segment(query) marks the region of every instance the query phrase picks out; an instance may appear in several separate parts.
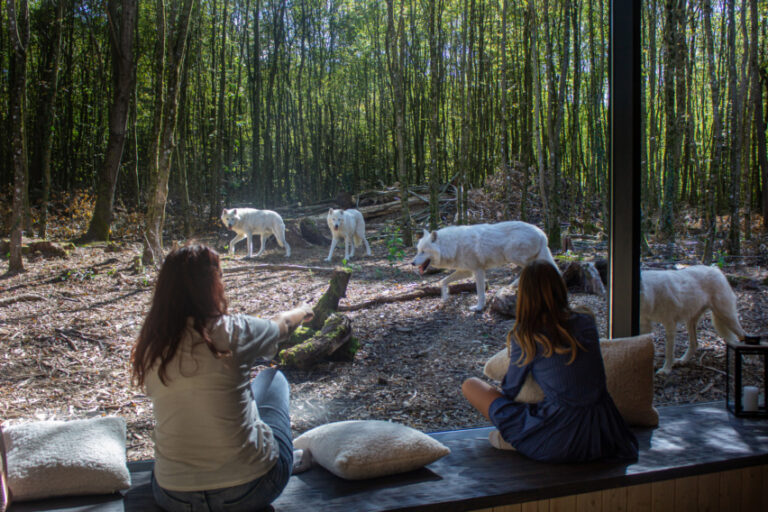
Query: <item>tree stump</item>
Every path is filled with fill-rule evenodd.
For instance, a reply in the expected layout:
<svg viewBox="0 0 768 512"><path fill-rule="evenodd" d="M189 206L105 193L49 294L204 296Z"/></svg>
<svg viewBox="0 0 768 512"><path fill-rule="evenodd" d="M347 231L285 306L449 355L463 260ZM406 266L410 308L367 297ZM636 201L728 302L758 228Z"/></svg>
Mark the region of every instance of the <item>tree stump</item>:
<svg viewBox="0 0 768 512"><path fill-rule="evenodd" d="M312 244L317 245L330 246L332 240L321 233L316 223L311 218L303 217L299 223L299 228L301 235L304 239Z"/></svg>
<svg viewBox="0 0 768 512"><path fill-rule="evenodd" d="M606 291L600 276L600 274L593 262L585 262L571 261L566 266L562 273L564 280L569 291L588 293L605 296Z"/></svg>
<svg viewBox="0 0 768 512"><path fill-rule="evenodd" d="M329 287L313 308L314 317L307 327L316 330L321 329L325 324L327 318L338 310L339 299L346 295L346 290L352 272L345 269L338 268L333 271L329 284Z"/></svg>
<svg viewBox="0 0 768 512"><path fill-rule="evenodd" d="M282 350L279 354L279 360L282 365L303 369L307 369L322 359L336 352L351 340L351 322L347 316L334 313L328 317L321 330L308 339L290 348Z"/></svg>
<svg viewBox="0 0 768 512"><path fill-rule="evenodd" d="M490 300L490 306L491 310L505 316L514 318L516 316L517 286L510 285L499 290Z"/></svg>

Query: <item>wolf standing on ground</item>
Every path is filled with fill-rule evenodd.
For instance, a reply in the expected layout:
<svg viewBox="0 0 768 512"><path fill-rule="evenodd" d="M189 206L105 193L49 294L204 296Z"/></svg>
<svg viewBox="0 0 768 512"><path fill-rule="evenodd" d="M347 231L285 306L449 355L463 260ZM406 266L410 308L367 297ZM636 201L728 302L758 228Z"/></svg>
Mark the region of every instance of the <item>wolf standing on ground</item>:
<svg viewBox="0 0 768 512"><path fill-rule="evenodd" d="M261 247L256 257L261 256L264 251L266 239L273 234L280 246L285 248L285 256L290 257L291 249L285 238L285 227L282 217L274 211L249 208L236 208L234 209L224 209L221 216L222 223L229 229L235 231L238 235L229 243L229 252L230 256L234 255L235 245L240 241L247 238L248 259L252 257L252 235L256 234L260 235Z"/></svg>
<svg viewBox="0 0 768 512"><path fill-rule="evenodd" d="M325 261L331 261L333 252L337 245L340 239L344 240L345 248L344 257L347 261L354 256L355 251L355 247L360 246L362 241L365 246L367 255L371 256L371 250L365 236L365 223L364 218L361 212L355 209L350 209L344 210L331 208L328 213L327 220L332 236L332 241L329 253Z"/></svg>
<svg viewBox="0 0 768 512"><path fill-rule="evenodd" d="M483 310L485 303L485 270L512 263L521 267L537 259L544 259L558 268L549 249L546 234L536 226L520 221L507 221L494 224L482 224L467 226L451 226L433 232L425 231L417 246L417 254L412 263L422 275L430 265L440 268L454 269L455 271L440 282L442 299L447 301L449 294L448 284L475 275L478 303L469 309L479 312Z"/></svg>
<svg viewBox="0 0 768 512"><path fill-rule="evenodd" d="M698 320L706 311L711 310L713 325L718 334L727 341L744 340L745 334L739 322L735 295L725 277L719 269L702 265L697 265L679 270L646 270L641 273L640 300L640 329L643 333L651 331L651 323L658 322L664 326L666 338L664 366L656 372L663 375L669 374L673 366L674 345L677 324L683 322L688 332L688 348L682 357L674 362L684 364L691 360L698 347L696 332Z"/></svg>

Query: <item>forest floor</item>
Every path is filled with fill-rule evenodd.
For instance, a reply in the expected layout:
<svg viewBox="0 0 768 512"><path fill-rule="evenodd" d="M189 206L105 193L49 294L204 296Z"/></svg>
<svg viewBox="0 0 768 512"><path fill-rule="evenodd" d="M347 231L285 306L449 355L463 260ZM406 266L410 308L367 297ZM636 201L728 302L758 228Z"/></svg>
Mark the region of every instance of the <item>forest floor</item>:
<svg viewBox="0 0 768 512"><path fill-rule="evenodd" d="M156 270L135 268L134 261L141 251L140 243L128 240L77 247L66 259L35 256L25 260L27 272L0 281L0 420L64 419L116 414L128 421L128 455L131 460L152 458L152 417L150 400L129 382L128 364L130 352L150 303ZM477 426L487 423L460 395L460 384L468 376L481 376L484 362L504 346L505 335L514 322L487 309L480 315L468 310L477 298L472 294L453 295L444 303L438 297L386 304L347 313L361 346L353 362L322 362L309 371L285 369L292 390L292 425L295 435L326 422L350 419L381 419L397 421L427 432ZM267 317L301 302L315 303L329 285L327 272L254 270L261 263L285 263L326 267L327 246L294 246L292 256L286 261L283 250L273 246L260 259L244 259L244 241L233 258L223 257L224 277L230 311ZM701 321L698 333L700 348L692 364L676 368L668 378L655 377L655 403L659 405L724 399L725 343L717 337L708 318ZM404 259L390 262L384 222L367 225L374 256L353 259L354 273L341 304L355 304L380 295L398 293L442 279L443 273L421 277L409 268L415 249L406 249ZM748 333L761 333L768 327L768 291L766 266L724 266L738 297L740 319ZM570 296L574 304L586 304L596 312L601 331L605 335L606 299L576 292ZM605 255L605 244L587 238L575 240L576 252L587 259ZM488 273L489 296L512 281L517 272L501 268ZM221 250L231 236L222 229L200 238ZM663 363L663 328L655 326L656 369ZM676 355L683 353L688 339L682 325L677 332ZM339 264L344 249L337 247L334 263ZM658 262L644 261L644 265L659 266Z"/></svg>

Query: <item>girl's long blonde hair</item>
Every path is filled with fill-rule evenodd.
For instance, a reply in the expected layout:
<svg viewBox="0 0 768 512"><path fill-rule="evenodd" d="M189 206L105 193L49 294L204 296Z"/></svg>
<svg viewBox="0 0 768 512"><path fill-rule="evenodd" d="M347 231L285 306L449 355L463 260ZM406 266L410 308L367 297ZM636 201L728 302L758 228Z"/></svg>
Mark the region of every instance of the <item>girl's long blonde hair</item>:
<svg viewBox="0 0 768 512"><path fill-rule="evenodd" d="M575 359L579 349L585 350L569 331L566 324L573 314L573 310L568 306L567 290L562 277L552 263L545 260L537 260L524 267L519 279L516 312L516 324L507 335L507 348L510 352L512 336L523 352L515 363L519 366L527 365L533 360L537 352L537 344L542 345L544 357L550 357L553 353L564 354L570 353L570 358L567 364L571 364Z"/></svg>

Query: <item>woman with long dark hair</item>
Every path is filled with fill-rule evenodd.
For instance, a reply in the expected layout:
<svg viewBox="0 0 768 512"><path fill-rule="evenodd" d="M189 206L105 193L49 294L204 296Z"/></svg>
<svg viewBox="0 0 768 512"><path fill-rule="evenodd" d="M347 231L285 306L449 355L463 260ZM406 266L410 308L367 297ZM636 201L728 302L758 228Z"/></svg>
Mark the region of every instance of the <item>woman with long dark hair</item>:
<svg viewBox="0 0 768 512"><path fill-rule="evenodd" d="M496 448L514 449L535 460L558 462L577 462L609 457L636 459L638 447L637 440L622 418L608 392L596 324L591 315L574 311L569 307L565 283L557 270L549 261L536 260L524 268L519 279L515 327L507 334L507 346L510 356L510 364L500 390L475 377L463 382L462 392L472 405L496 426L490 437L491 442ZM530 372L545 393L545 399L534 405L514 401Z"/></svg>
<svg viewBox="0 0 768 512"><path fill-rule="evenodd" d="M189 245L173 251L167 256L158 276L151 307L132 352L131 361L133 383L144 388L152 400L155 420L155 463L152 481L155 499L162 508L169 511L211 510L250 511L266 507L282 492L292 471L293 452L289 413L289 386L283 374L273 369L262 370L251 383L249 372L257 359L274 357L281 343L298 325L312 317L311 309L304 306L282 313L270 320L244 315L228 315L218 253L203 245Z"/></svg>

